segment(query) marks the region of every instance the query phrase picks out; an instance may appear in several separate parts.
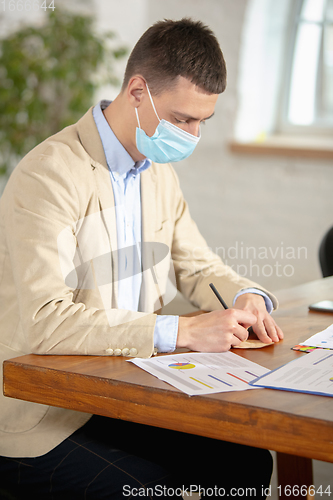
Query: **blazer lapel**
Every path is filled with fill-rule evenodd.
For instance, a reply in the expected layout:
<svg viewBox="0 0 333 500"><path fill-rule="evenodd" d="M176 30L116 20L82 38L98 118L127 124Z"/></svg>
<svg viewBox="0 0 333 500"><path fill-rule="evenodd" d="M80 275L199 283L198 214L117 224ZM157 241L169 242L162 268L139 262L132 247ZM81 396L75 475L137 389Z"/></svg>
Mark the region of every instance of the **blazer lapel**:
<svg viewBox="0 0 333 500"><path fill-rule="evenodd" d="M100 137L92 114L92 107L86 114L81 118L77 124L78 133L81 143L91 159L91 164L98 194L101 222L106 229L108 235L110 256L110 275L112 275L112 283L105 285L99 287L105 307L117 307L118 291L118 273L117 250L117 235L116 218L114 196L109 171Z"/></svg>

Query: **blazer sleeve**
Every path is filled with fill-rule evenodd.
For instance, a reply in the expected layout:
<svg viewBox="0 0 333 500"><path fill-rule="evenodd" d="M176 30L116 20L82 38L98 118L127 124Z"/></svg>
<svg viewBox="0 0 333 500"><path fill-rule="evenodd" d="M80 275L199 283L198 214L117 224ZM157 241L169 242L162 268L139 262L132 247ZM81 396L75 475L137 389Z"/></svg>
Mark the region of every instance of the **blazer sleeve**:
<svg viewBox="0 0 333 500"><path fill-rule="evenodd" d="M272 301L275 310L278 306L278 301L274 295L256 283L237 274L231 267L224 264L220 257L209 248L190 215L189 209L181 191L177 175L172 168L174 180L176 203L175 225L172 249L172 256L176 278L177 288L191 303L202 310L211 311L221 307L214 295L209 288L209 283L213 282L222 295L228 306L232 308L233 300L237 292L246 288L256 288L265 292Z"/></svg>
<svg viewBox="0 0 333 500"><path fill-rule="evenodd" d="M66 162L56 162L46 149L42 153L29 155L16 167L7 185L1 201L1 215L7 247L6 268L7 277L11 275L14 282L16 298L6 300L9 309L17 304L16 317L16 330L20 329L17 323L21 325L26 343L31 352L39 354L59 354L106 355L114 353L131 354L141 357L150 357L154 351L153 334L157 315L116 309L112 309L106 312L100 300L98 290L85 290L79 291L65 282L60 266L57 240L60 233L82 217L82 208L80 186L89 185L89 179L76 183ZM82 167L82 178L88 175Z"/></svg>

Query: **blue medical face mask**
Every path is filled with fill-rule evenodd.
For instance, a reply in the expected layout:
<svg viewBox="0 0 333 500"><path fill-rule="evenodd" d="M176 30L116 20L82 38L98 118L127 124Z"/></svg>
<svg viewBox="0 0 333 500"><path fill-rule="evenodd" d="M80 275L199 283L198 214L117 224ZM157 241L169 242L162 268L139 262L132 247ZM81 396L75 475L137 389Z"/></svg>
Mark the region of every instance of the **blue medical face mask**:
<svg viewBox="0 0 333 500"><path fill-rule="evenodd" d="M147 90L155 113L159 121L158 125L153 136L149 137L141 128L137 108L135 110L138 123L136 130L136 145L140 153L156 163L161 163L176 162L184 159L191 155L200 139L200 135L197 137L185 131L164 119L160 120L155 108L149 89L147 84Z"/></svg>

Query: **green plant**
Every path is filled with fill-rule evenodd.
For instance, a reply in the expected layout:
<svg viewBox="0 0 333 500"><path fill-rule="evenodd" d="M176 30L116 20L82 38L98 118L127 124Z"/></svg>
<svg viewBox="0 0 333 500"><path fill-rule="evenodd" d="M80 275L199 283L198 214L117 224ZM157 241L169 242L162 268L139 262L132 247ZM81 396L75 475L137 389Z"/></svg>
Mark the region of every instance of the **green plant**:
<svg viewBox="0 0 333 500"><path fill-rule="evenodd" d="M64 127L77 121L93 103L94 94L97 88L106 83L115 84L119 83L115 76L114 65L115 60L124 56L128 50L120 46L110 48L110 39L115 38L113 33L104 34L103 38L96 35L93 29L93 18L72 14L57 9L47 15L45 24L40 28L26 27L0 41L0 174L8 175L19 159L37 144Z"/></svg>

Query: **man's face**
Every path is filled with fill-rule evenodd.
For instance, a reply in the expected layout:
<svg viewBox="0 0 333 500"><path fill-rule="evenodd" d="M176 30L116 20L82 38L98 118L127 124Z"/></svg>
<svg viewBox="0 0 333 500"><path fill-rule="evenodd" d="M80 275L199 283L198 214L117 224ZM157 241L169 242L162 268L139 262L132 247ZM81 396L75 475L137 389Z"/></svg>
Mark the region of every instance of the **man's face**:
<svg viewBox="0 0 333 500"><path fill-rule="evenodd" d="M180 76L175 86L171 89L163 92L153 97L154 104L159 118L166 120L189 133L195 136L199 135L200 124L204 122L213 115L218 94L207 94L188 80ZM145 98L138 109L141 127L149 137L153 135L159 122L151 104L148 93L146 93Z"/></svg>

